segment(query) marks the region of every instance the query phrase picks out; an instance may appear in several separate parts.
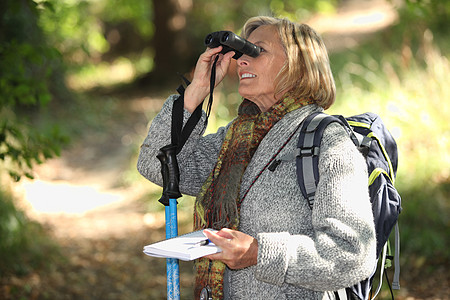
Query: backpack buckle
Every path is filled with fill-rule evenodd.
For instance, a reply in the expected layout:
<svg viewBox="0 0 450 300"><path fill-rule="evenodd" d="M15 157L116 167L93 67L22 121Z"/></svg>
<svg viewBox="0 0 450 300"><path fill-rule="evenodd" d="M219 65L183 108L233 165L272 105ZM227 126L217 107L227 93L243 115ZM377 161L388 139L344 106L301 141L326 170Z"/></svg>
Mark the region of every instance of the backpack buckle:
<svg viewBox="0 0 450 300"><path fill-rule="evenodd" d="M298 155L300 157L305 157L318 156L319 154L319 147L304 147L306 148L301 148Z"/></svg>

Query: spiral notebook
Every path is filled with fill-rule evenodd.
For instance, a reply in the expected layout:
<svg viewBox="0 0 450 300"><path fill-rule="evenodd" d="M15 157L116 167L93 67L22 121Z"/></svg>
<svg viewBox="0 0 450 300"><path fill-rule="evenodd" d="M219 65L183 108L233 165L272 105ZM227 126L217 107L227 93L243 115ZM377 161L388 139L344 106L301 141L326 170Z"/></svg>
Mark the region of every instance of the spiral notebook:
<svg viewBox="0 0 450 300"><path fill-rule="evenodd" d="M199 230L173 238L165 240L145 246L143 251L146 255L154 257L173 258L179 259L185 261L189 261L208 255L223 251L221 249L209 241L205 243L208 238L204 235L203 230ZM214 232L217 230L209 229L207 229Z"/></svg>

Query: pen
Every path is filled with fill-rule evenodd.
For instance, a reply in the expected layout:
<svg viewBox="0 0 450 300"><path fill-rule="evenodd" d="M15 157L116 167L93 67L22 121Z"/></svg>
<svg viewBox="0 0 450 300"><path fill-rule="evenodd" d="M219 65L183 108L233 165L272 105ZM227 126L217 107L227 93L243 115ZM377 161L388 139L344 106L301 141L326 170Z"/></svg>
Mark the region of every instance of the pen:
<svg viewBox="0 0 450 300"><path fill-rule="evenodd" d="M204 239L206 240L202 240L194 244L194 247L206 246L207 245L211 242L210 241L209 239Z"/></svg>

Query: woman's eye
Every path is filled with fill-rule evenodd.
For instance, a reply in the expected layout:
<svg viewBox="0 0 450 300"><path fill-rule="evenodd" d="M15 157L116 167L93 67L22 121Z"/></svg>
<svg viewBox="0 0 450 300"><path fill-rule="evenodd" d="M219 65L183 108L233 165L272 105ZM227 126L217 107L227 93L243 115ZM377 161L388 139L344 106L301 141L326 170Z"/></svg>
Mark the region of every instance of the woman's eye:
<svg viewBox="0 0 450 300"><path fill-rule="evenodd" d="M260 52L265 52L266 50L264 48L260 47Z"/></svg>

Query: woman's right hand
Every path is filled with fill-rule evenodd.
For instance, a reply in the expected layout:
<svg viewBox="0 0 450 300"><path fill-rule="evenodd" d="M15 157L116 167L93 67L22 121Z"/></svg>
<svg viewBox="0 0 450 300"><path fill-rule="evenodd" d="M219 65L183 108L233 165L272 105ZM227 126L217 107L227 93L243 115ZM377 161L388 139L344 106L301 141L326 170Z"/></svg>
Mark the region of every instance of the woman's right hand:
<svg viewBox="0 0 450 300"><path fill-rule="evenodd" d="M184 105L185 109L192 113L197 107L206 97L210 91L210 84L211 70L216 56L220 55L216 65L216 86L221 82L227 73L231 60L235 53L234 51L227 52L226 54L219 54L223 47L221 46L214 48L207 48L205 52L200 55L196 65L193 78L190 85L186 88L184 96Z"/></svg>

